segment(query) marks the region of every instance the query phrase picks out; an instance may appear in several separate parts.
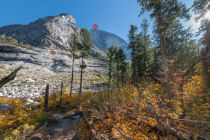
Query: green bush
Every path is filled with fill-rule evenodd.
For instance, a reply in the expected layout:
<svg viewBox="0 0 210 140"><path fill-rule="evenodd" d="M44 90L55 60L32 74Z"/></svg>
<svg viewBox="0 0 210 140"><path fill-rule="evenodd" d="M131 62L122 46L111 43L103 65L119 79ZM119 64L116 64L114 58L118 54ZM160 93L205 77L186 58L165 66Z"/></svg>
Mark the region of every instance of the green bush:
<svg viewBox="0 0 210 140"><path fill-rule="evenodd" d="M19 42L15 39L11 37L3 36L5 35L0 35L0 43L11 45L19 46L25 48L31 48L35 47L31 45L26 43L20 42Z"/></svg>

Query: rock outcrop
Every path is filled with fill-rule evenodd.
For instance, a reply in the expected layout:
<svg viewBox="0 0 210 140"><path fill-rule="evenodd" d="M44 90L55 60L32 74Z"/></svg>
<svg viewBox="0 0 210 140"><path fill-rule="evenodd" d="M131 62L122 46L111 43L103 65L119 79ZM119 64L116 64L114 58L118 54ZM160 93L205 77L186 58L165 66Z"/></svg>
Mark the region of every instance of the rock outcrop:
<svg viewBox="0 0 210 140"><path fill-rule="evenodd" d="M20 42L27 43L33 46L44 47L58 47L64 50L67 45L68 47L67 41L70 37L71 39L72 33L80 34L79 33L80 30L76 24L75 20L71 15L67 14L61 14L58 16L52 16L41 18L34 22L32 22L26 25L10 25L0 28L0 34L2 34L14 38Z"/></svg>

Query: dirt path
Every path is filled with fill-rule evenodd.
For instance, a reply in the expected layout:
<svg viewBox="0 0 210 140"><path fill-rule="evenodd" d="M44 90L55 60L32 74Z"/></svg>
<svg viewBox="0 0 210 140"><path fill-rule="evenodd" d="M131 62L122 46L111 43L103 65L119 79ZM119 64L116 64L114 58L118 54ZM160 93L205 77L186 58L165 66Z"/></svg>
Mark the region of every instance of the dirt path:
<svg viewBox="0 0 210 140"><path fill-rule="evenodd" d="M32 136L31 135L30 140L41 140L45 139L54 140L79 140L76 135L76 131L78 123L81 117L81 115L70 115L56 121L49 121Z"/></svg>

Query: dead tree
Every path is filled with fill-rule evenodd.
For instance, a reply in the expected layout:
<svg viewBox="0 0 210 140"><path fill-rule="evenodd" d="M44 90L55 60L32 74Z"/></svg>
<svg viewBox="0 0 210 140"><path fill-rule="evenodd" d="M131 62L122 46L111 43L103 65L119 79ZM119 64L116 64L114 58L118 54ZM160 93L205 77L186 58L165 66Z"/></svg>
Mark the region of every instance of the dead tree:
<svg viewBox="0 0 210 140"><path fill-rule="evenodd" d="M61 109L62 106L62 99L63 87L63 81L61 83L61 87L60 98L60 102L59 105Z"/></svg>
<svg viewBox="0 0 210 140"><path fill-rule="evenodd" d="M210 57L210 56L204 48L201 52L202 66L203 77L205 85L205 89L207 93L209 91L210 83L210 78L209 80L210 76L210 65L209 67L210 63L210 59L209 61Z"/></svg>
<svg viewBox="0 0 210 140"><path fill-rule="evenodd" d="M0 81L0 88L4 85L13 80L14 80L14 77L15 79L17 72L23 67L21 66L16 69L9 75L5 77L1 80Z"/></svg>

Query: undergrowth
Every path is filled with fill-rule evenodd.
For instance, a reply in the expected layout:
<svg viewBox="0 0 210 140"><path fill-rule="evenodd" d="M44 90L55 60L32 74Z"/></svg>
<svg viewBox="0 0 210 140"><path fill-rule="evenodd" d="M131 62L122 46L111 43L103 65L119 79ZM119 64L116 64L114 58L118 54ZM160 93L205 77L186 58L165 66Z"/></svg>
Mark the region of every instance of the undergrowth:
<svg viewBox="0 0 210 140"><path fill-rule="evenodd" d="M39 98L39 103L35 106L28 106L25 99L10 99L0 98L0 102L8 104L10 109L6 110L1 110L0 125L0 132L2 137L8 137L15 138L18 136L26 137L31 135L34 131L45 123L49 115L53 113L64 113L70 110L79 110L84 112L84 116L81 120L78 126L78 138L87 140L93 137L100 139L111 139L116 138L123 139L127 138L138 139L158 139L162 138L169 139L174 139L182 136L185 138L202 136L209 137L208 131L209 127L209 111L210 107L209 102L209 97L202 91L203 82L201 76L194 76L184 87L184 96L181 98L178 92L176 97L170 100L164 93L163 87L159 84L143 82L137 86L128 85L109 92L100 91L95 93L87 92L81 95L75 94L71 96L68 94L64 93L62 97L62 106L60 107L60 94L52 94L49 96L48 111L46 114L44 111L44 97ZM184 107L182 107L182 102L184 103Z"/></svg>

